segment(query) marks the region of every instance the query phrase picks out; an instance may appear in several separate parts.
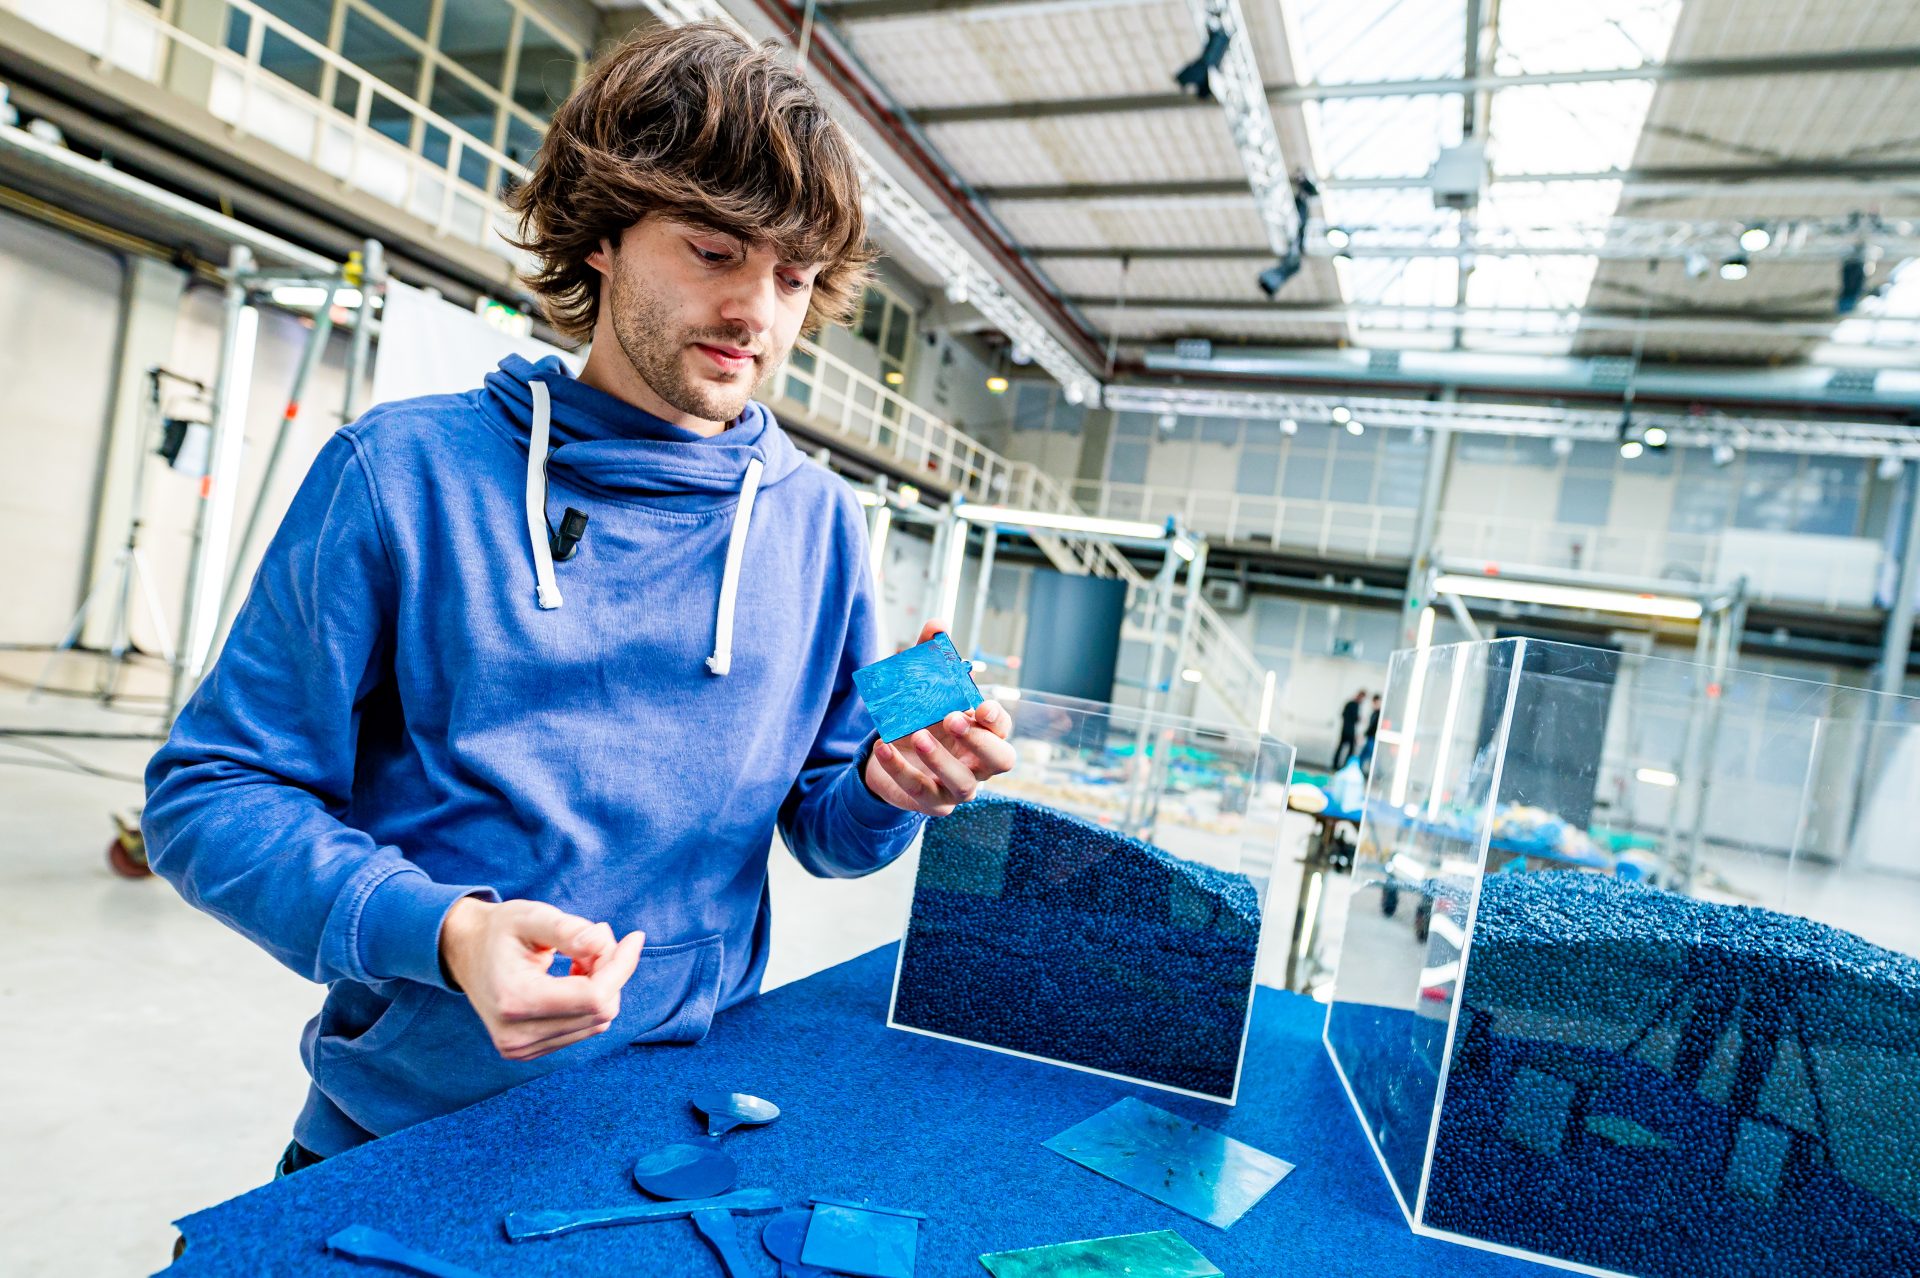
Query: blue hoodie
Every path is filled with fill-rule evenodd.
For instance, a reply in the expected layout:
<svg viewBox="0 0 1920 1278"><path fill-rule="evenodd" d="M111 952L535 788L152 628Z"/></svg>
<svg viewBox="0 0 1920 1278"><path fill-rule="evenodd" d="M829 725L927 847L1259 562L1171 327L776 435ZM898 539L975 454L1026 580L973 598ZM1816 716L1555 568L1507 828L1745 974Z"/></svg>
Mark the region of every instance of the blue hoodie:
<svg viewBox="0 0 1920 1278"><path fill-rule="evenodd" d="M877 634L864 522L851 488L804 457L760 404L708 439L573 380L559 361L509 358L475 391L376 406L323 448L269 548L221 655L149 767L143 825L151 865L186 897L330 991L301 1041L312 1087L294 1135L323 1156L471 1103L525 1080L641 1043L698 1042L717 1011L756 994L768 953L767 857L774 829L816 876L865 875L904 852L922 821L873 797L859 774L872 729L849 676L874 657ZM461 896L534 899L648 938L611 1030L531 1063L502 1060L466 999L448 989L437 956L441 919ZM545 571L543 500L555 524L568 504L591 516L576 554ZM528 462L551 429L546 475Z"/></svg>

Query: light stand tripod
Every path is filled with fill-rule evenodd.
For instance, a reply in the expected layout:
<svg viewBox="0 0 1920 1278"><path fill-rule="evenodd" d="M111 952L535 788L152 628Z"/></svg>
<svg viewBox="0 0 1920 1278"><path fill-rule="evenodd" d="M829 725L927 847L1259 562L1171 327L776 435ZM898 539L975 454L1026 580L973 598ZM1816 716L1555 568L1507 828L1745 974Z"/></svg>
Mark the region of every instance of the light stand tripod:
<svg viewBox="0 0 1920 1278"><path fill-rule="evenodd" d="M110 639L94 694L105 704L119 695L119 682L134 647L131 637L130 616L134 591L138 590L168 668L178 664L170 628L153 579L152 572L139 541L143 525L145 482L149 454L161 416L161 386L167 380L178 382L203 395L207 389L203 383L157 366L147 369L147 393L142 407L139 445L134 451L126 540L107 569L96 577L61 642L55 647L28 697L36 699L48 684L60 655L77 649L89 615L103 603L110 608Z"/></svg>

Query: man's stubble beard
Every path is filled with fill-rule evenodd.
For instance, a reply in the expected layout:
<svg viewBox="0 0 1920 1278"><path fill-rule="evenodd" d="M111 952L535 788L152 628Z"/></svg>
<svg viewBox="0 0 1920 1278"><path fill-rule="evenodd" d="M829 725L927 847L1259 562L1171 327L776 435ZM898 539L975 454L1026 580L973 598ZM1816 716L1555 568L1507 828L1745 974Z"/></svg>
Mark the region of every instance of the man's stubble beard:
<svg viewBox="0 0 1920 1278"><path fill-rule="evenodd" d="M751 336L737 330L681 330L668 318L669 310L663 299L616 273L612 279L609 299L614 333L624 355L637 376L665 402L683 413L708 421L730 424L741 414L750 398L785 358L786 351L762 351L756 358L752 385L721 388L713 384L698 384L688 378L682 358L690 342L703 341L744 349L754 346Z"/></svg>

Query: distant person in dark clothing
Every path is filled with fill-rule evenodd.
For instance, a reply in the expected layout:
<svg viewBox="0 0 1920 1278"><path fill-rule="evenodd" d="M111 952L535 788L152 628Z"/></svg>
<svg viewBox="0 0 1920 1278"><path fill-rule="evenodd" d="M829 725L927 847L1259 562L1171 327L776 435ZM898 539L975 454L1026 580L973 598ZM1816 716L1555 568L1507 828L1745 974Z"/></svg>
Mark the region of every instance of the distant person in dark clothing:
<svg viewBox="0 0 1920 1278"><path fill-rule="evenodd" d="M1336 771L1357 752L1359 723L1362 707L1366 694L1362 688L1344 705L1341 714L1341 730L1340 739L1333 756L1332 770Z"/></svg>
<svg viewBox="0 0 1920 1278"><path fill-rule="evenodd" d="M1371 710L1366 729L1364 745L1358 757L1359 766L1364 770L1369 769L1374 755L1381 714L1381 695L1375 694L1371 699Z"/></svg>

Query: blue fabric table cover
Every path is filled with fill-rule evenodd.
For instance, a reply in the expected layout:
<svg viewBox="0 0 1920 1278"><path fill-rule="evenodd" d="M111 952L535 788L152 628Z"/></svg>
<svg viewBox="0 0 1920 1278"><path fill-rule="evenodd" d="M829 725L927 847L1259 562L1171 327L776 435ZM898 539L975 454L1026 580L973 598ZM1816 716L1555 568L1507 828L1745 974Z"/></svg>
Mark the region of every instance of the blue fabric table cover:
<svg viewBox="0 0 1920 1278"><path fill-rule="evenodd" d="M189 1246L167 1275L368 1275L372 1271L325 1252L324 1238L351 1224L364 1224L485 1275L720 1276L720 1262L687 1221L588 1231L549 1241L507 1243L500 1226L507 1210L596 1207L643 1202L630 1174L639 1153L704 1130L688 1097L722 1088L762 1095L783 1107L779 1122L730 1134L725 1147L741 1164L741 1187L770 1187L794 1207L817 1195L922 1211L917 1278L982 1277L981 1253L1159 1229L1175 1229L1231 1277L1501 1278L1562 1272L1487 1252L1413 1236L1396 1206L1320 1042L1325 1009L1304 997L1261 987L1255 1001L1240 1104L1232 1108L885 1027L896 950L891 945L723 1013L700 1046L638 1048L583 1069L558 1073L345 1154L179 1221ZM1040 1143L1128 1095L1217 1129L1298 1166L1229 1231L1218 1231L1049 1152ZM757 1244L763 1216L738 1226L753 1272L776 1278L778 1266Z"/></svg>

